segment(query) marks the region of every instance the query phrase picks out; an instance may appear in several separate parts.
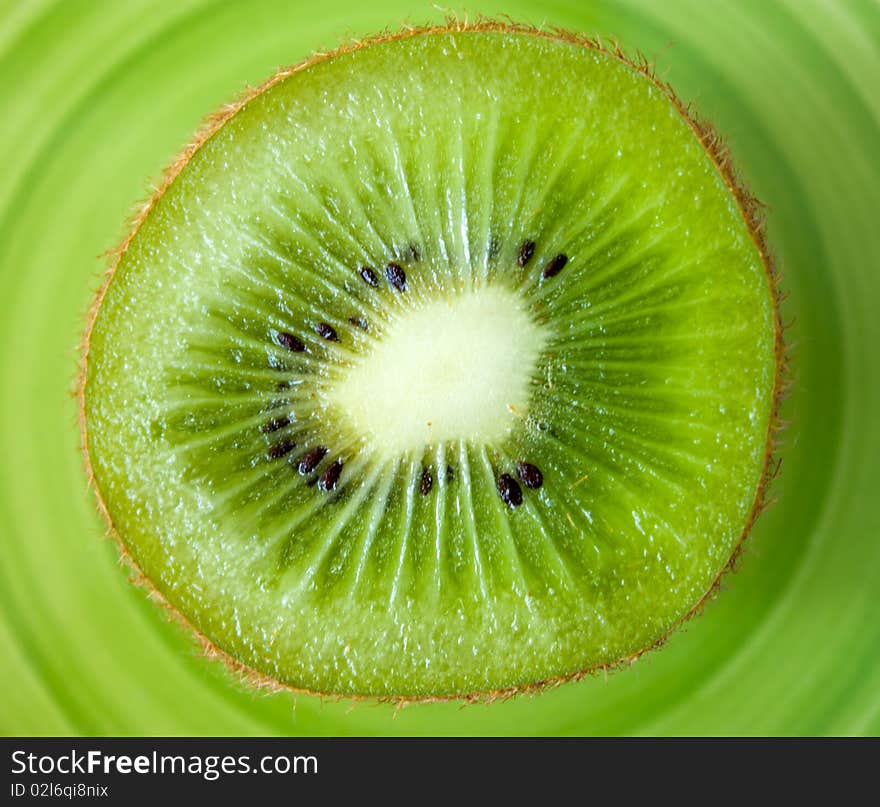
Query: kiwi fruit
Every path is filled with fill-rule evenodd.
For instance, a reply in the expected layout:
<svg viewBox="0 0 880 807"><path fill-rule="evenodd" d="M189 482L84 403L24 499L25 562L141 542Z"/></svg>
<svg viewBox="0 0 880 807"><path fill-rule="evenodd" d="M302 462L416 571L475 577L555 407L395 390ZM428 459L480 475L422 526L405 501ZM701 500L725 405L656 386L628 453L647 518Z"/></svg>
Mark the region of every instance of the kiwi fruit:
<svg viewBox="0 0 880 807"><path fill-rule="evenodd" d="M587 37L506 23L454 21L358 41L284 70L215 115L171 167L114 255L86 331L80 390L82 447L109 528L141 578L214 651L256 681L317 693L397 699L476 698L523 691L621 664L658 645L713 593L762 506L770 469L782 360L776 279L762 231L759 205L738 182L719 141L643 63Z"/></svg>

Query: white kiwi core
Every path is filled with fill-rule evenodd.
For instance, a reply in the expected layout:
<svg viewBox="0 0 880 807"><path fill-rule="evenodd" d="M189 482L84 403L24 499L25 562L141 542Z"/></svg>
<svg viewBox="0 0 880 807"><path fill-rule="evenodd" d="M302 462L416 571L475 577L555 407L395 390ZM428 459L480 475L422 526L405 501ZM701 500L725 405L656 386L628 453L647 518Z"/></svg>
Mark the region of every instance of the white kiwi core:
<svg viewBox="0 0 880 807"><path fill-rule="evenodd" d="M353 432L372 442L380 453L397 454L419 451L427 446L457 440L490 444L502 440L527 413L531 387L540 353L547 340L547 331L525 312L518 294L502 286L486 286L449 294L404 308L377 340L374 349L364 355L326 391L329 399L339 410Z"/></svg>

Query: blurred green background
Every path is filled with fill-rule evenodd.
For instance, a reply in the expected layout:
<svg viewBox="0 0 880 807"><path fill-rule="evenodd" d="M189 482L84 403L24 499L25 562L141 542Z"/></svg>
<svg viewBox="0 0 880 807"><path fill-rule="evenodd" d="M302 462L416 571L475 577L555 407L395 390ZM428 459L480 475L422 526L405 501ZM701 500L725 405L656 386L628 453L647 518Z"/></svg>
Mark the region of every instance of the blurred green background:
<svg viewBox="0 0 880 807"><path fill-rule="evenodd" d="M249 692L219 665L201 659L190 640L128 582L87 493L79 455L73 390L80 328L104 263L98 254L118 241L126 215L207 112L285 63L386 26L440 19L444 13L426 2L327 0L319 5L290 0L125 2L89 0L0 1L0 381L0 731L4 734L682 734L880 734L880 228L880 5L870 0L674 1L490 0L479 10L614 37L656 59L659 73L727 134L742 172L769 209L769 236L782 265L795 389L784 407L783 474L774 489L780 500L759 522L739 572L726 578L725 593L663 649L628 670L491 706L425 705L402 708Z"/></svg>

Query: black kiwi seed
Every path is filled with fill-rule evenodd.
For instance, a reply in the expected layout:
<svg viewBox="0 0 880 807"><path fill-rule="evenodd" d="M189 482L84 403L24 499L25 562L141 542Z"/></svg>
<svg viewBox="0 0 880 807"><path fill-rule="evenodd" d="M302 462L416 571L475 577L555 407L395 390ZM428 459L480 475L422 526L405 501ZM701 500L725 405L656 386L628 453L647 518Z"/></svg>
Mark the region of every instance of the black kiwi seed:
<svg viewBox="0 0 880 807"><path fill-rule="evenodd" d="M496 236L492 236L489 241L487 255L489 259L495 259L499 255L501 247L501 242Z"/></svg>
<svg viewBox="0 0 880 807"><path fill-rule="evenodd" d="M534 255L536 245L534 241L529 240L525 240L520 247L517 258L517 263L519 267L525 267Z"/></svg>
<svg viewBox="0 0 880 807"><path fill-rule="evenodd" d="M340 476L343 465L342 460L336 460L331 466L327 468L321 476L318 482L318 488L323 491L327 492L334 489Z"/></svg>
<svg viewBox="0 0 880 807"><path fill-rule="evenodd" d="M397 291L404 291L406 286L406 274L402 267L398 264L390 261L386 266L385 274L388 281Z"/></svg>
<svg viewBox="0 0 880 807"><path fill-rule="evenodd" d="M533 489L537 489L541 487L543 483L543 476L540 470L534 465L530 463L521 461L516 463L517 474L526 488Z"/></svg>
<svg viewBox="0 0 880 807"><path fill-rule="evenodd" d="M408 256L411 261L416 262L420 261L420 252L418 246L414 243L410 243L408 247Z"/></svg>
<svg viewBox="0 0 880 807"><path fill-rule="evenodd" d="M371 287L377 287L379 282L376 274L372 268L367 266L360 267L359 273L362 279Z"/></svg>
<svg viewBox="0 0 880 807"><path fill-rule="evenodd" d="M369 328L367 321L362 317L350 317L348 320L349 323L361 329L368 332Z"/></svg>
<svg viewBox="0 0 880 807"><path fill-rule="evenodd" d="M284 439L273 445L269 449L267 453L268 459L273 460L280 459L293 450L295 444L292 440Z"/></svg>
<svg viewBox="0 0 880 807"><path fill-rule="evenodd" d="M289 425L290 423L288 416L280 416L282 417L273 418L264 423L261 427L262 433L267 434L277 431Z"/></svg>
<svg viewBox="0 0 880 807"><path fill-rule="evenodd" d="M301 475L306 475L312 473L328 452L327 447L319 446L308 451L300 460L298 464L298 470Z"/></svg>
<svg viewBox="0 0 880 807"><path fill-rule="evenodd" d="M305 344L297 337L289 333L283 332L278 332L276 338L279 345L293 352L303 352L305 349Z"/></svg>
<svg viewBox="0 0 880 807"><path fill-rule="evenodd" d="M450 484L453 480L455 475L453 467L451 465L447 465L446 470L446 482Z"/></svg>
<svg viewBox="0 0 880 807"><path fill-rule="evenodd" d="M433 487L433 477L430 468L425 468L423 471L420 482L419 490L422 495L428 495Z"/></svg>
<svg viewBox="0 0 880 807"><path fill-rule="evenodd" d="M543 278L550 278L556 275L564 268L568 261L568 257L564 254L558 254L548 262L543 271Z"/></svg>
<svg viewBox="0 0 880 807"><path fill-rule="evenodd" d="M335 342L338 341L338 337L334 328L326 323L322 322L317 325L315 329L319 336L326 340Z"/></svg>
<svg viewBox="0 0 880 807"><path fill-rule="evenodd" d="M517 482L508 473L503 473L498 477L497 484L497 488L500 496L503 502L512 508L518 507L523 501L521 488Z"/></svg>

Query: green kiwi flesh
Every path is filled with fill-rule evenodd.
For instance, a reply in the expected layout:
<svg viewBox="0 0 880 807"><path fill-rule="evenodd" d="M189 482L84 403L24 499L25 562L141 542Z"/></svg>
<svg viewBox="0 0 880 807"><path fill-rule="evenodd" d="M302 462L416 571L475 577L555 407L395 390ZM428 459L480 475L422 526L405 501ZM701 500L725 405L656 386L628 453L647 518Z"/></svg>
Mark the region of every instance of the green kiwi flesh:
<svg viewBox="0 0 880 807"><path fill-rule="evenodd" d="M411 30L321 56L280 74L219 117L173 168L117 254L90 321L84 356L80 411L87 464L114 534L150 586L213 648L260 679L312 692L401 698L449 697L518 690L629 660L659 642L704 600L735 553L761 504L778 389L779 329L772 272L743 193L674 96L644 70L584 39L492 24Z"/></svg>

